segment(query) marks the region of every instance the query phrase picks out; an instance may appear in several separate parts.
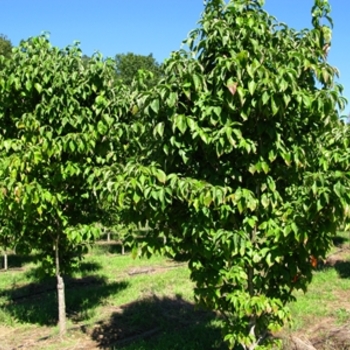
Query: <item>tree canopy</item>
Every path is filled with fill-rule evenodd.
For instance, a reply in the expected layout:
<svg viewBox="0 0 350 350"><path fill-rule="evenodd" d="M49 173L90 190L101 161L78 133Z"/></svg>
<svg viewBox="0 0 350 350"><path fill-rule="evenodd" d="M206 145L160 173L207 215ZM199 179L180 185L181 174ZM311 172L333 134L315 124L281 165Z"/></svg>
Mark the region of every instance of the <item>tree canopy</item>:
<svg viewBox="0 0 350 350"><path fill-rule="evenodd" d="M12 48L12 44L11 42L5 35L1 34L0 35L0 55L2 55L8 58L11 56Z"/></svg>
<svg viewBox="0 0 350 350"><path fill-rule="evenodd" d="M12 51L12 45L11 41L7 38L8 37L0 33L0 56L3 56L7 58L7 59L11 57ZM1 63L0 65L0 69L2 69L3 65Z"/></svg>

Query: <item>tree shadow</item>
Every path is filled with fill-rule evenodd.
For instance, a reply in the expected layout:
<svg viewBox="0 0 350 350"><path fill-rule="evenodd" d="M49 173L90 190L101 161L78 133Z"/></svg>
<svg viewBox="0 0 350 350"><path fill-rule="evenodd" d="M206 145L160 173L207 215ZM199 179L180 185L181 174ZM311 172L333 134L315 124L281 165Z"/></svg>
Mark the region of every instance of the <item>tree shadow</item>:
<svg viewBox="0 0 350 350"><path fill-rule="evenodd" d="M347 242L349 242L349 239L344 237L345 236L336 235L338 236L336 236L332 238L333 244L336 247L340 247Z"/></svg>
<svg viewBox="0 0 350 350"><path fill-rule="evenodd" d="M76 267L72 267L71 270L71 274L73 275L78 272L80 276L86 277L97 271L102 269L102 265L100 263L96 262L86 261L84 261L79 263ZM30 279L33 279L39 282L44 282L50 279L50 276L48 279L47 275L47 271L40 265L38 265L25 272L25 276Z"/></svg>
<svg viewBox="0 0 350 350"><path fill-rule="evenodd" d="M23 266L27 264L36 262L38 258L38 255L34 253L28 254L16 254L12 252L11 252L9 253L8 254L8 269L11 270L18 270L22 269ZM0 254L0 268L4 267L3 266L3 256L4 255Z"/></svg>
<svg viewBox="0 0 350 350"><path fill-rule="evenodd" d="M117 254L121 255L122 253L126 254L130 253L131 249L128 245L124 245L124 249L123 250L123 246L120 241L100 241L93 248L95 253L103 255L104 254Z"/></svg>
<svg viewBox="0 0 350 350"><path fill-rule="evenodd" d="M56 282L56 278L49 278L44 281L39 283L33 283L23 286L14 285L10 288L0 292L0 305L3 311L22 323L30 323L49 326L57 324L57 303ZM68 317L74 322L86 320L94 316L95 309L99 305L109 296L115 294L128 287L128 283L124 281L109 283L107 278L98 275L80 278L65 278L66 311Z"/></svg>
<svg viewBox="0 0 350 350"><path fill-rule="evenodd" d="M335 262L333 266L337 272L340 278L350 278L350 261L342 261L338 260L340 261Z"/></svg>
<svg viewBox="0 0 350 350"><path fill-rule="evenodd" d="M128 304L120 308L117 312L113 313L108 321L99 322L92 331L82 327L82 331L89 334L100 349L122 349L165 350L170 349L174 350L213 349L214 346L218 349L228 349L221 341L221 332L217 322L214 321L218 319L214 312L195 309L195 305L184 300L179 295L175 299L164 297L151 296L151 297Z"/></svg>

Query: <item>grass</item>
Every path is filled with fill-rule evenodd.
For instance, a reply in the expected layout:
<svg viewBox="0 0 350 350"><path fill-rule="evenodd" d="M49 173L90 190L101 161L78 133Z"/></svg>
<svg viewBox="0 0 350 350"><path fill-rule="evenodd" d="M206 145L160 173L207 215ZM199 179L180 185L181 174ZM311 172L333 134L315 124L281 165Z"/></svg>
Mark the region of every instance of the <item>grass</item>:
<svg viewBox="0 0 350 350"><path fill-rule="evenodd" d="M350 302L348 298L350 290L350 246L349 233L345 232L340 232L334 241L334 247L330 253L326 261L320 264L318 269L314 272L313 280L308 289L307 293L299 292L295 293L297 301L290 305L293 319L292 325L284 330L283 337L288 338L295 335L310 339L317 349L332 350L341 350L350 349L350 328L347 326L350 319ZM285 349L290 349L287 345Z"/></svg>
<svg viewBox="0 0 350 350"><path fill-rule="evenodd" d="M10 348L24 347L30 349L74 349L79 343L82 349L165 349L211 349L215 346L220 349L220 332L214 313L195 309L193 301L193 286L189 277L189 271L184 264L167 260L162 257L153 257L149 259L132 259L130 255L122 255L114 253L109 246L96 247L87 255L81 269L74 274L72 278L66 278L66 299L69 331L64 343L58 342L56 287L54 278L38 282L37 265L27 259L23 264L17 261L10 271L0 274L0 344L5 343ZM10 255L9 262L14 257Z"/></svg>
<svg viewBox="0 0 350 350"><path fill-rule="evenodd" d="M218 321L214 313L198 309L194 306L193 285L189 278L189 271L185 265L159 257L148 259L132 259L130 255L120 255L114 246L105 245L93 249L86 257L80 269L70 278L66 278L66 298L69 332L63 342L59 339L57 325L57 308L55 278L38 281L38 269L32 257L9 256L10 271L0 273L0 349L45 349L49 350L70 349L176 350L215 349L227 349L222 343ZM292 336L306 337L321 350L338 350L350 349L350 341L345 334L350 334L350 330L347 326L350 319L350 303L348 299L350 288L350 242L348 233L341 233L335 241L335 246L328 260L315 272L313 281L305 295L300 292L296 293L297 301L290 305L294 322L279 334L285 342L285 349L289 349L288 341Z"/></svg>

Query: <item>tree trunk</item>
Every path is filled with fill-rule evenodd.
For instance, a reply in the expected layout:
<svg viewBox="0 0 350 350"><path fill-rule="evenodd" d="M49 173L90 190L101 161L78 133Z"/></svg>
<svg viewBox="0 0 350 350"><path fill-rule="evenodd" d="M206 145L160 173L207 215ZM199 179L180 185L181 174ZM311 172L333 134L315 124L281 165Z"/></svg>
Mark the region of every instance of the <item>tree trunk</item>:
<svg viewBox="0 0 350 350"><path fill-rule="evenodd" d="M60 274L60 269L59 248L59 238L57 238L55 248L55 256L56 270L57 284L58 306L58 310L59 330L60 336L64 336L66 333L66 311L65 298L64 281L61 275Z"/></svg>
<svg viewBox="0 0 350 350"><path fill-rule="evenodd" d="M259 337L257 340L257 335L255 331L257 321L257 317L254 313L250 318L249 327L249 334L251 338L256 340L252 344L245 346L246 350L254 350L259 344L263 337ZM248 272L247 270L248 280L248 291L251 298L255 295L254 284L254 277L255 271L253 266L248 266ZM257 226L255 223L255 228L251 231L250 236L250 240L253 245L255 245L256 241L257 231ZM256 196L259 200L260 202L260 192L259 183L256 188Z"/></svg>
<svg viewBox="0 0 350 350"><path fill-rule="evenodd" d="M254 287L253 282L254 272L254 268L249 266L248 269L248 289L250 297L254 297ZM252 338L256 338L255 330L256 324L256 315L252 315L250 318L249 329L249 333ZM258 342L256 341L250 345L245 346L245 350L253 350L258 346ZM255 239L255 230L254 228L254 233L252 238Z"/></svg>
<svg viewBox="0 0 350 350"><path fill-rule="evenodd" d="M121 245L121 254L124 255L125 255L125 247L123 243Z"/></svg>
<svg viewBox="0 0 350 350"><path fill-rule="evenodd" d="M4 270L7 271L8 269L8 255L6 250L5 248L3 255L4 253L4 259L3 257L4 261Z"/></svg>
<svg viewBox="0 0 350 350"><path fill-rule="evenodd" d="M110 232L108 232L107 235L107 242L110 242Z"/></svg>

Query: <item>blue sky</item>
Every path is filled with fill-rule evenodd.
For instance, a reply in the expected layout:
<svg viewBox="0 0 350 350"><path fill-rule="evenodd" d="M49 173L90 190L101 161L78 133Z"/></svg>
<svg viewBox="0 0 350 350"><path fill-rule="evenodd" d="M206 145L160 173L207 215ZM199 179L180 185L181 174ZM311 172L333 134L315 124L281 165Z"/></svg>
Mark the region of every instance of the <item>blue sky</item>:
<svg viewBox="0 0 350 350"><path fill-rule="evenodd" d="M63 48L76 40L80 41L83 52L90 56L96 49L106 56L114 56L118 53L125 53L130 52L147 55L152 52L155 57L160 62L169 56L170 52L179 49L183 40L191 29L195 28L203 8L203 0L26 0L0 0L1 9L0 14L0 33L7 35L14 45L18 44L20 40L37 35L44 31L50 31L52 44ZM350 51L350 27L348 23L350 11L350 0L329 0L332 7L332 15L335 24L331 51L329 57L330 63L339 69L341 76L339 81L345 87L344 96L350 100L350 59L346 56L346 52ZM297 29L302 29L311 25L311 8L314 0L265 0L265 9L279 20ZM350 110L350 104L346 108L346 115Z"/></svg>

